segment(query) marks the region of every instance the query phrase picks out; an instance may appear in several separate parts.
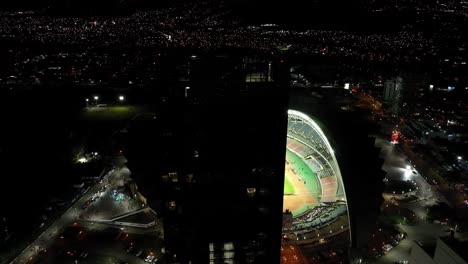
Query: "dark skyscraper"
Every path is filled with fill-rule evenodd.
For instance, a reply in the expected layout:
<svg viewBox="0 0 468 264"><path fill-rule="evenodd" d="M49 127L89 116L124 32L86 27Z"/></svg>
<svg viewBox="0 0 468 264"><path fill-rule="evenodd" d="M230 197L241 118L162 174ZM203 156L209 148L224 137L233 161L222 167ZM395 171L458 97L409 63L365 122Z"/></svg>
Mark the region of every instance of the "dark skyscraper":
<svg viewBox="0 0 468 264"><path fill-rule="evenodd" d="M278 263L280 258L285 147L287 118L288 84L286 63L282 59L222 55L206 57L202 56L189 56L188 80L175 82L156 114L160 133L153 135L155 156L155 179L151 188L142 186L144 194L150 192L151 199L160 200L165 222L165 240L168 256L181 263L237 263ZM132 162L131 152L128 159Z"/></svg>

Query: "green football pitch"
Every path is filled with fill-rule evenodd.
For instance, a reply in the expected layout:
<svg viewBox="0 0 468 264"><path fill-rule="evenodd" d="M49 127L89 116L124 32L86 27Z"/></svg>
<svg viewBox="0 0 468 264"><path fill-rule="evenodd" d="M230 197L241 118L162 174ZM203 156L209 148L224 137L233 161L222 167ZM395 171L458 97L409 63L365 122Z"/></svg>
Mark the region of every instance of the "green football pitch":
<svg viewBox="0 0 468 264"><path fill-rule="evenodd" d="M306 180L306 187L311 195L318 197L319 194L321 194L321 186L318 178L315 174L305 162L304 160L288 149L287 148L286 154L286 158L289 162L291 167L297 172L301 175L302 180ZM284 194L294 194L294 189L291 184L286 177L284 187Z"/></svg>
<svg viewBox="0 0 468 264"><path fill-rule="evenodd" d="M123 105L121 106L114 106L96 107L92 106L85 109L82 113L82 118L85 120L108 121L124 121L128 120L134 116L139 113L144 113L146 110L146 108L142 106Z"/></svg>
<svg viewBox="0 0 468 264"><path fill-rule="evenodd" d="M295 189L294 188L288 179L288 177L285 177L284 188L284 195L290 195L295 193Z"/></svg>

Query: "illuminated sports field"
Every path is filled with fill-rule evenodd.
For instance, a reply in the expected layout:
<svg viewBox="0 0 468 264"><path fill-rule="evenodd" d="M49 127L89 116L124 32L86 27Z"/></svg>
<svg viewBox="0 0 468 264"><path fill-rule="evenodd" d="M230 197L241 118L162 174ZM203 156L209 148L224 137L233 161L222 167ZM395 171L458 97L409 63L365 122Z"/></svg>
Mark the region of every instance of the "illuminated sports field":
<svg viewBox="0 0 468 264"><path fill-rule="evenodd" d="M287 221L283 228L283 232L285 236L300 243L312 243L318 239L318 234L322 228L327 227L327 236L333 236L348 230L349 222L346 197L339 167L332 148L320 126L311 118L303 113L289 109L288 114L288 125L285 164L285 177L283 205L283 211L289 210L292 214L292 219Z"/></svg>
<svg viewBox="0 0 468 264"><path fill-rule="evenodd" d="M289 177L287 177L285 178L284 189L284 195L293 195L295 194L295 190L290 181L289 182Z"/></svg>
<svg viewBox="0 0 468 264"><path fill-rule="evenodd" d="M292 196L284 199L289 200L285 204L293 213L295 215L301 214L309 208L315 207L318 203L319 196L321 192L321 188L319 180L315 174L307 164L296 154L289 149L286 149L286 167L285 178L284 195L290 195Z"/></svg>

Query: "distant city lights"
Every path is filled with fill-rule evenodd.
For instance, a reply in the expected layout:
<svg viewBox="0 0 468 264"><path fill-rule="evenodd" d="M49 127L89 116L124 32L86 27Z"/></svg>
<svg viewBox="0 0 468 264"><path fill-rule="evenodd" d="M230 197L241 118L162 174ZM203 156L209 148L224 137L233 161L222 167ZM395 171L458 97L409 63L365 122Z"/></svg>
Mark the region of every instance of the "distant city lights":
<svg viewBox="0 0 468 264"><path fill-rule="evenodd" d="M392 130L391 143L394 144L398 144L399 142L400 132L398 130L394 130L393 132Z"/></svg>

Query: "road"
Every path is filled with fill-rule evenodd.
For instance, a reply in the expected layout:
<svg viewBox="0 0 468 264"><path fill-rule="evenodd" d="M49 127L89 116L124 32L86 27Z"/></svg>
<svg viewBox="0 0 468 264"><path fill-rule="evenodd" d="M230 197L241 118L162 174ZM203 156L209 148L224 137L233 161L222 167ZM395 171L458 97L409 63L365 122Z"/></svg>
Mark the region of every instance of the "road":
<svg viewBox="0 0 468 264"><path fill-rule="evenodd" d="M410 257L411 248L415 240L423 242L434 242L438 237L443 236L448 234L448 227L429 223L424 221L419 224L415 226L400 225L398 226L401 231L406 232L407 237L403 240L395 247L378 259L377 264L387 264L394 263L400 260L409 260L411 264L415 261Z"/></svg>
<svg viewBox="0 0 468 264"><path fill-rule="evenodd" d="M375 146L381 149L380 157L385 160L382 169L387 173L386 176L389 180L400 181L405 181L409 180L415 182L418 189L416 196L420 198L424 205L430 205L440 201L446 202L445 198L432 188L432 187L416 169L412 164L406 161L406 156L399 150L398 146L392 144L387 140L380 138L376 138ZM414 171L418 172L415 174L412 172ZM407 170L407 166L411 167Z"/></svg>
<svg viewBox="0 0 468 264"><path fill-rule="evenodd" d="M65 211L60 218L56 220L31 243L10 263L13 264L25 263L41 250L49 247L61 232L63 228L72 224L76 221L83 210L82 207L95 193L111 180L115 178L121 178L123 173L125 172L126 167L114 168L106 174L101 182L96 184L90 188Z"/></svg>
<svg viewBox="0 0 468 264"><path fill-rule="evenodd" d="M405 181L409 180L415 182L418 189L416 195L419 199L415 202L407 204L400 204L400 206L408 208L415 213L419 221L417 225L412 226L399 224L395 227L408 235L396 246L375 262L384 264L393 263L400 260L411 260L410 254L410 250L414 240L421 241L434 241L440 236L447 234L448 227L426 222L427 207L442 201L446 202L446 199L435 189L431 187L420 173L413 173L414 168L411 163L407 162L406 156L399 150L398 146L393 145L387 140L377 137L376 139L375 146L381 149L380 157L384 159L384 163L382 169L387 172L386 176L389 180L398 181Z"/></svg>

